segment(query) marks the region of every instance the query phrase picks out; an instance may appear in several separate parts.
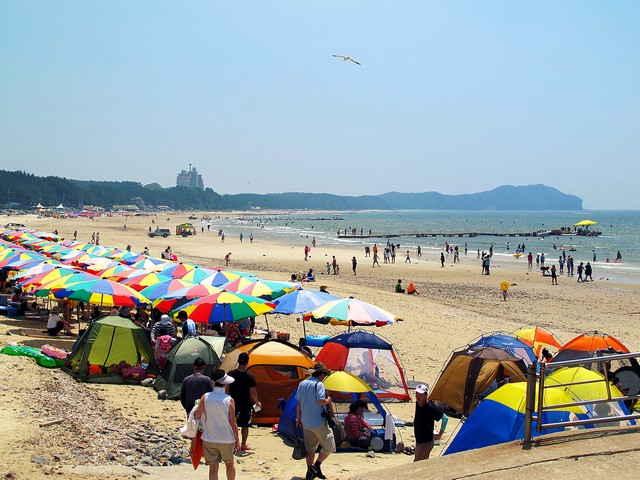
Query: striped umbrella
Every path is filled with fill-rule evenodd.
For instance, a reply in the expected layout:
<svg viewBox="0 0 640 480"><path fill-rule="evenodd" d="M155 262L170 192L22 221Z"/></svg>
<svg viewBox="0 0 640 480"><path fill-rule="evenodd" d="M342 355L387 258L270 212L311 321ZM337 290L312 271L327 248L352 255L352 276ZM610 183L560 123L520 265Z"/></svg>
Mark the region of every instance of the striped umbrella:
<svg viewBox="0 0 640 480"><path fill-rule="evenodd" d="M95 304L103 306L135 306L143 304L150 304L150 300L143 296L138 292L129 287L107 279L96 279L67 285L61 288L50 291L50 297L59 300L66 300L81 301L90 304Z"/></svg>
<svg viewBox="0 0 640 480"><path fill-rule="evenodd" d="M371 304L352 298L348 298L329 302L313 310L304 317L314 322L326 324L331 322L335 324L345 324L350 326L353 324L382 326L394 323L399 318L387 311Z"/></svg>
<svg viewBox="0 0 640 480"><path fill-rule="evenodd" d="M155 300L168 293L194 285L191 283L181 279L169 278L170 279L149 286L140 291L140 293L151 300Z"/></svg>
<svg viewBox="0 0 640 480"><path fill-rule="evenodd" d="M188 318L200 323L220 323L240 320L240 319L258 316L272 310L274 305L258 298L224 291L208 296L193 301L171 311L170 315L175 316L179 310L186 310Z"/></svg>
<svg viewBox="0 0 640 480"><path fill-rule="evenodd" d="M222 292L221 288L205 285L195 284L165 294L157 298L153 306L162 312L167 312L176 309L192 300L201 298L218 293Z"/></svg>

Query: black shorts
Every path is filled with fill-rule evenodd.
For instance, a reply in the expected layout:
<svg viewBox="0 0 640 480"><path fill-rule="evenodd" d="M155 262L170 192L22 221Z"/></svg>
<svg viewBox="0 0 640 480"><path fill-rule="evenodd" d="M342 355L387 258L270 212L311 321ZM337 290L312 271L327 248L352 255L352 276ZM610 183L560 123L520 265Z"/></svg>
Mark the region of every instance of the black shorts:
<svg viewBox="0 0 640 480"><path fill-rule="evenodd" d="M239 427L249 427L251 423L253 411L254 410L250 409L248 410L244 410L240 411L240 410L236 412L236 418L238 426Z"/></svg>
<svg viewBox="0 0 640 480"><path fill-rule="evenodd" d="M49 328L47 329L49 337L50 336L57 336L60 331L64 328L64 325L62 321L58 321L55 327L53 328Z"/></svg>

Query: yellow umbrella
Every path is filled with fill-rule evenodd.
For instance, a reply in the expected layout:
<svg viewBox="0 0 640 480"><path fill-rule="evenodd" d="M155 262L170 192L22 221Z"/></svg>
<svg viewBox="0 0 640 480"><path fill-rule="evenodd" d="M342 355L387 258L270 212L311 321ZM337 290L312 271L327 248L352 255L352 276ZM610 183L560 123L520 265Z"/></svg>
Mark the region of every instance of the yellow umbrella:
<svg viewBox="0 0 640 480"><path fill-rule="evenodd" d="M346 371L335 371L328 376L327 376L323 382L326 390L338 392L361 393L372 391L370 387L362 380L358 377Z"/></svg>
<svg viewBox="0 0 640 480"><path fill-rule="evenodd" d="M589 220L584 220L573 225L575 226L573 227L586 226L584 227L597 224L598 222L593 221Z"/></svg>

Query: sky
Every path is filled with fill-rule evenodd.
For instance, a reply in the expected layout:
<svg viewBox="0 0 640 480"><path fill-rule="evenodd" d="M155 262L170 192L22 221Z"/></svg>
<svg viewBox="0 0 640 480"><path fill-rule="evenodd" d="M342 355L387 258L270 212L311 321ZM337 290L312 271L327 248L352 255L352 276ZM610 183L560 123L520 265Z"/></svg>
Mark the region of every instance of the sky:
<svg viewBox="0 0 640 480"><path fill-rule="evenodd" d="M640 209L638 164L640 159L640 13L639 1L473 1L245 0L241 2L201 1L17 1L0 0L0 168L84 180L127 180L175 187L177 173L193 164L209 187L220 194L293 192L316 192L350 195L434 191L446 194L476 193L505 185L545 184L582 198L586 209ZM332 55L350 55L359 65Z"/></svg>

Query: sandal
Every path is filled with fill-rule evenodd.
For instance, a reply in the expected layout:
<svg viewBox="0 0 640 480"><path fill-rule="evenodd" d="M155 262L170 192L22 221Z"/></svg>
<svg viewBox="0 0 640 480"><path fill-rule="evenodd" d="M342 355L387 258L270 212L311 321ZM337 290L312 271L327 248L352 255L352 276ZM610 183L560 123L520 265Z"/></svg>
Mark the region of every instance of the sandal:
<svg viewBox="0 0 640 480"><path fill-rule="evenodd" d="M246 445L241 447L241 451L249 451L253 450L251 446Z"/></svg>
<svg viewBox="0 0 640 480"><path fill-rule="evenodd" d="M404 453L407 455L415 455L415 447L413 446L409 446L411 447L407 447L404 449Z"/></svg>

